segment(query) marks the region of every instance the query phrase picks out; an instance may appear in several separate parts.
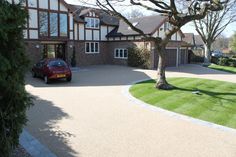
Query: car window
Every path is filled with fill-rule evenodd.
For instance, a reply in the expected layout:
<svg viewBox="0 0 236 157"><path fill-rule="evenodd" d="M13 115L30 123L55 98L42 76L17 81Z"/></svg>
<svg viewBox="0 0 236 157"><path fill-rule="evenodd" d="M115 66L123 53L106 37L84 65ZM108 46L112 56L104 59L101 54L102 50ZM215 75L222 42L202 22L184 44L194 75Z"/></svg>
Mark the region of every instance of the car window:
<svg viewBox="0 0 236 157"><path fill-rule="evenodd" d="M66 63L63 61L51 61L47 64L51 67L66 67Z"/></svg>

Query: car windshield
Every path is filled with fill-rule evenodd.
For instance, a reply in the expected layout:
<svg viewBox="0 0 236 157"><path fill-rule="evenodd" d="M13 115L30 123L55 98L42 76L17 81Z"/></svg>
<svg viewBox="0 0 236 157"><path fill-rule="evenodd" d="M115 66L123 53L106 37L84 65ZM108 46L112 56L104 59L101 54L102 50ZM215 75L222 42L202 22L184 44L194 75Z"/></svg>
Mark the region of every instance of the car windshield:
<svg viewBox="0 0 236 157"><path fill-rule="evenodd" d="M57 61L51 61L47 64L51 67L66 67L66 63L64 61L60 61L56 60Z"/></svg>

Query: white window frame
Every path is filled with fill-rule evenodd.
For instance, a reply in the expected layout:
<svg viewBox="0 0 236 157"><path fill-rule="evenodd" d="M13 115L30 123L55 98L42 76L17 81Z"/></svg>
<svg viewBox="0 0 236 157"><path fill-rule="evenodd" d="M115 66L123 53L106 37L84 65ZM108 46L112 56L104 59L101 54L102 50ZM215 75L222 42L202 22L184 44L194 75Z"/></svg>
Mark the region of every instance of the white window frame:
<svg viewBox="0 0 236 157"><path fill-rule="evenodd" d="M119 59L128 59L128 49L124 48L115 48L114 51L114 58ZM125 53L125 49L127 53L127 57L125 57L124 53L125 55ZM118 56L116 56L116 52L118 49ZM122 55L121 56L121 54L122 54Z"/></svg>
<svg viewBox="0 0 236 157"><path fill-rule="evenodd" d="M85 42L85 53L88 54L95 54L100 53L100 46L99 42ZM97 50L99 51L95 51L95 47L97 46L95 46L97 43L98 47ZM89 51L87 51L87 44L89 44ZM90 51L92 50L92 46L93 44L93 48L94 52Z"/></svg>
<svg viewBox="0 0 236 157"><path fill-rule="evenodd" d="M99 29L100 24L100 20L98 18L94 18L86 17L86 21L89 21L85 24L85 28L98 29ZM92 24L93 22L93 26Z"/></svg>

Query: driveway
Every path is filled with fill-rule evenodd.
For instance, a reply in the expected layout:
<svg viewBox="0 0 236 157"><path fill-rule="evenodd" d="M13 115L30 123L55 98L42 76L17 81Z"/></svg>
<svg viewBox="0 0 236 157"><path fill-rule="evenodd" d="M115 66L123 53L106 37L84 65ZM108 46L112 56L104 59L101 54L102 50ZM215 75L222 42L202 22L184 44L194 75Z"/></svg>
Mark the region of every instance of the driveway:
<svg viewBox="0 0 236 157"><path fill-rule="evenodd" d="M73 79L71 83L63 82L58 82L47 85L40 79L34 79L28 76L26 88L35 98L35 105L28 112L28 117L29 121L26 130L39 140L43 144L59 157L236 157L236 133L225 131L179 119L160 112L156 112L147 108L142 107L129 100L122 92L126 85L138 80L156 77L156 71L150 70L143 70L120 66L92 66L82 68L77 72L73 72ZM206 78L236 82L236 75L230 74L209 69L196 65L190 65L177 68L168 68L167 77L195 77Z"/></svg>

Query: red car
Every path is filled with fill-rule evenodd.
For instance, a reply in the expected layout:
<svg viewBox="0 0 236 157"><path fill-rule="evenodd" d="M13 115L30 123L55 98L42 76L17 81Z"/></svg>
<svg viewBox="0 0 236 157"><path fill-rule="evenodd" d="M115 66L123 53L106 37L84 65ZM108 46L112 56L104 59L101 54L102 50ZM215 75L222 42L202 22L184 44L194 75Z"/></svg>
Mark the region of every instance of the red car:
<svg viewBox="0 0 236 157"><path fill-rule="evenodd" d="M32 71L32 76L35 77L40 77L44 78L45 83L49 83L51 79L52 80L57 79L61 79L65 78L68 82L70 82L72 78L72 74L70 69L66 62L61 59L43 59L38 63L33 66Z"/></svg>

